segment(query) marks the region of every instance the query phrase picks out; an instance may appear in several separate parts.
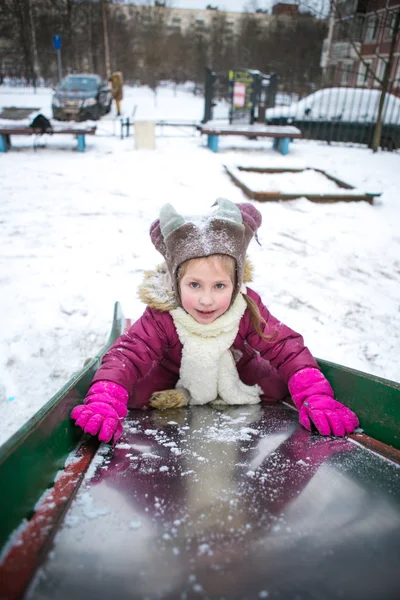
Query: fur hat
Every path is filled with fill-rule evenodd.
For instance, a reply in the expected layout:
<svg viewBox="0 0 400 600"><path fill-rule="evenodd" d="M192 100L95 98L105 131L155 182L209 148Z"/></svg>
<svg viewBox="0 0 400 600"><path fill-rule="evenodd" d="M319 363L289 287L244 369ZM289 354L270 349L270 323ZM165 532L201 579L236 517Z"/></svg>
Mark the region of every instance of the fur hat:
<svg viewBox="0 0 400 600"><path fill-rule="evenodd" d="M161 207L160 218L153 223L150 228L150 236L155 247L165 258L177 299L179 295L177 276L179 266L187 260L219 254L231 256L236 262L236 287L232 298L233 302L242 285L245 259L247 248L252 238L261 224L262 220L261 213L251 204L247 203L235 204L226 199L218 198L215 203L218 209L209 215L200 217L184 217L176 212L170 203Z"/></svg>

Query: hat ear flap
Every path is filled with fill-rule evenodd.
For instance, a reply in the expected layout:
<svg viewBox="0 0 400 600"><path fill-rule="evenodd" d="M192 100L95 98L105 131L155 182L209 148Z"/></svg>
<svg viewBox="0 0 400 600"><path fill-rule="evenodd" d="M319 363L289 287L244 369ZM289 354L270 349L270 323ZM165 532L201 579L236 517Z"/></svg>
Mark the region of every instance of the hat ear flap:
<svg viewBox="0 0 400 600"><path fill-rule="evenodd" d="M163 236L161 232L160 221L158 218L157 220L153 222L150 228L150 234L151 240L156 249L161 253L164 258L166 257L167 251Z"/></svg>
<svg viewBox="0 0 400 600"><path fill-rule="evenodd" d="M247 203L239 203L235 205L240 211L242 215L243 223L247 224L250 228L253 234L256 235L257 229L261 226L262 220L262 216L260 212L251 204Z"/></svg>

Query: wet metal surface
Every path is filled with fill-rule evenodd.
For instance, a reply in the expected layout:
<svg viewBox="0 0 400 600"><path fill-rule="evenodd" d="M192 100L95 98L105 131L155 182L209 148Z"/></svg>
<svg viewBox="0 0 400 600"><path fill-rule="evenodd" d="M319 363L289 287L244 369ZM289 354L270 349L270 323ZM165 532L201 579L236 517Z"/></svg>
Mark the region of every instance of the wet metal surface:
<svg viewBox="0 0 400 600"><path fill-rule="evenodd" d="M286 406L229 407L224 411L203 407L173 411L132 411L123 436L114 450L102 446L56 540L54 549L39 573L27 597L35 600L124 599L228 599L253 600L260 598L394 600L400 599L400 467L349 441L311 435L297 424L297 413Z"/></svg>

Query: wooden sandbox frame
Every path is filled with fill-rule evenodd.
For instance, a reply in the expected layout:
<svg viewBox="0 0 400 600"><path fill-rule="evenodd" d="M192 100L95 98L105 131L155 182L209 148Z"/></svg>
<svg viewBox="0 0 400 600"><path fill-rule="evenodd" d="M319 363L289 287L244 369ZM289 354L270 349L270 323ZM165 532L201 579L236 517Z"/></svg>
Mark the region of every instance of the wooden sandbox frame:
<svg viewBox="0 0 400 600"><path fill-rule="evenodd" d="M341 201L347 202L356 201L365 201L372 205L374 197L380 196L381 192L373 193L366 192L343 194L335 194L331 192L319 194L313 193L284 193L277 191L270 191L262 192L252 190L242 181L238 178L228 165L224 165L225 170L237 186L241 188L248 198L262 202L292 200L301 197L305 197L312 202L331 203ZM332 181L340 188L350 190L356 190L356 188L321 169L311 167L297 168L273 167L269 168L259 167L236 166L235 168L240 171L271 174L275 173L300 172L307 170L319 172Z"/></svg>

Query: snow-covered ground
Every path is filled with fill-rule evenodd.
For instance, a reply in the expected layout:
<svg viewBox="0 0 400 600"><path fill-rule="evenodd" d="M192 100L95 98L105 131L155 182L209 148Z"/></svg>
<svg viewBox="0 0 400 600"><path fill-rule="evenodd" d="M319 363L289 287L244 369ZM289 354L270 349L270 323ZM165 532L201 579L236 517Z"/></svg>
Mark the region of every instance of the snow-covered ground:
<svg viewBox="0 0 400 600"><path fill-rule="evenodd" d="M272 150L272 141L249 141L238 138L222 138L218 155L208 151L205 139L179 129L157 130L156 150L135 150L133 136L120 140L119 121L111 114L99 121L97 135L87 139L87 153L76 153L76 141L65 136L44 137L35 152L32 137L15 137L12 151L0 155L0 306L1 322L0 361L0 441L4 441L49 399L107 340L115 300L121 301L126 316L137 319L144 310L135 293L144 271L162 260L149 240L148 229L163 203L170 202L179 210L186 213L206 211L219 195L236 202L248 200L225 172L223 164L321 168L365 191L382 191L374 206L364 203L314 204L303 198L285 203L256 204L264 218L259 237L262 246L252 243L249 254L255 266L254 286L274 315L304 335L307 344L316 356L399 381L400 329L400 250L399 153L381 152L375 155L365 148L295 140L285 158ZM153 93L145 88L127 88L123 105L125 116L130 116L136 104L136 119L180 119L198 121L203 117L203 100L184 91L161 88L155 105ZM50 117L51 90L39 89L36 95L29 89L4 87L0 87L0 106L34 106Z"/></svg>

